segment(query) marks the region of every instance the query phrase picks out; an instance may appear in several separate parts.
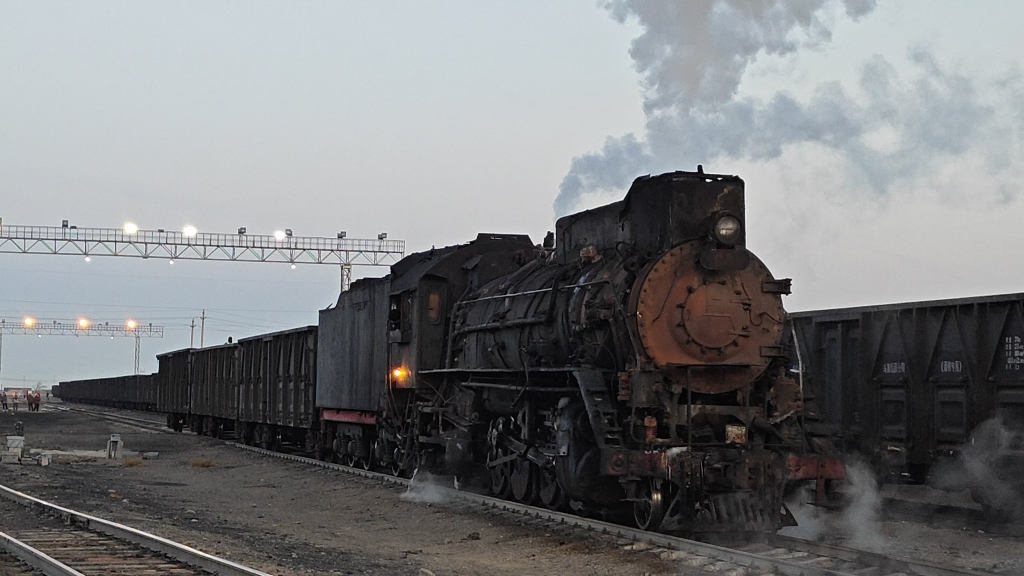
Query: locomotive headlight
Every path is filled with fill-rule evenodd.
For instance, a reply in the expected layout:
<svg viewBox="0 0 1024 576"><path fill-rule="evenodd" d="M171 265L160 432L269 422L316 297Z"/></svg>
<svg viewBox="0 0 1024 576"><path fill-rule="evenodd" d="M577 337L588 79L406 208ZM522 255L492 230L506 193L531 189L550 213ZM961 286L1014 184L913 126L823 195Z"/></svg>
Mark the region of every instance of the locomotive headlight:
<svg viewBox="0 0 1024 576"><path fill-rule="evenodd" d="M741 235L741 225L737 218L727 215L719 219L714 226L714 235L717 240L723 244L731 246L738 243Z"/></svg>
<svg viewBox="0 0 1024 576"><path fill-rule="evenodd" d="M392 370L392 376L394 380L400 380L404 378L406 374L406 371L400 367L397 367Z"/></svg>

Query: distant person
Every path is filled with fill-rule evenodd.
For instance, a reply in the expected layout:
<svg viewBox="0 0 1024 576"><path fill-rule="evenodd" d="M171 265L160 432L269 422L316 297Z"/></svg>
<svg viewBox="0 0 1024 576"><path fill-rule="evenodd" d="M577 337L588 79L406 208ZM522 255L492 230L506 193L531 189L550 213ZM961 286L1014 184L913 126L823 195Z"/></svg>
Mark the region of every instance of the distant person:
<svg viewBox="0 0 1024 576"><path fill-rule="evenodd" d="M18 394L16 391L12 397L12 408L15 413L18 411Z"/></svg>
<svg viewBox="0 0 1024 576"><path fill-rule="evenodd" d="M9 411L8 410L8 403L7 396L6 392L0 392L0 403L2 403L2 410L5 412Z"/></svg>

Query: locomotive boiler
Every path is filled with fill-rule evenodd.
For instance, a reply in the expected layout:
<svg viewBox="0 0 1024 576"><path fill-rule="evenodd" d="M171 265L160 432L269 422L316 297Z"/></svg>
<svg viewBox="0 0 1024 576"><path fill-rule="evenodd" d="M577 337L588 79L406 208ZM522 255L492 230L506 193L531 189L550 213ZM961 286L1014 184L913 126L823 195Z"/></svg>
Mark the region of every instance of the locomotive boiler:
<svg viewBox="0 0 1024 576"><path fill-rule="evenodd" d="M501 497L616 516L629 513L641 528L676 531L775 530L791 519L783 503L787 451L799 441L800 390L787 374L781 339L785 314L780 296L789 293L790 280L777 280L745 244L744 183L738 176L705 174L700 170L637 178L623 201L559 219L556 231L518 269L465 289L450 308L442 367L418 371L416 377L435 393L418 398L416 432L420 444L450 471L464 471L484 465L491 490Z"/></svg>

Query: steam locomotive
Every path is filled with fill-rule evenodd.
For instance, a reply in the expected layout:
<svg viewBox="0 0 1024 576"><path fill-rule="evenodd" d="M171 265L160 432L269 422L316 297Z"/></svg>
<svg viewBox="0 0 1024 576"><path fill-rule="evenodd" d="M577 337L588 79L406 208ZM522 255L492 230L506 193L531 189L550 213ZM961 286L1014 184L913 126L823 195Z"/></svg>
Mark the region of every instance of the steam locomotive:
<svg viewBox="0 0 1024 576"><path fill-rule="evenodd" d="M745 244L744 184L740 177L705 173L699 169L637 178L622 201L562 218L540 246L523 235L480 234L473 242L410 255L393 266L388 277L358 280L320 315L319 326L247 339L227 346L162 354L157 378L157 409L168 414L168 424L215 435L231 430L244 441L273 447L287 441L346 464L386 468L399 475L422 468L485 482L496 496L563 509L630 519L643 529L684 532L773 531L793 521L782 500L787 478L801 477L805 455L822 449L809 443L801 428L802 392L783 347L783 295L790 293L790 280L776 279ZM822 477L824 467L815 463L810 477ZM62 396L75 388L61 382Z"/></svg>

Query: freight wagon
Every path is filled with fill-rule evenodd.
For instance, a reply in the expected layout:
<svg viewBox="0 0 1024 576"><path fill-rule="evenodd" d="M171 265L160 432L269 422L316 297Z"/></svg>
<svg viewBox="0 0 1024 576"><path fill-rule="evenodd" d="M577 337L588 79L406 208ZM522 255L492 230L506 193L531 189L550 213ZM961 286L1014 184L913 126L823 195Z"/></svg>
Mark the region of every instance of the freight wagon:
<svg viewBox="0 0 1024 576"><path fill-rule="evenodd" d="M307 326L295 329L243 339L238 342L238 392L237 427L241 441L275 449L285 442L313 449L319 442L319 425L315 408L317 368L317 326Z"/></svg>
<svg viewBox="0 0 1024 576"><path fill-rule="evenodd" d="M168 427L178 432L182 431L184 426L190 422L190 392L192 380L192 355L193 349L189 348L158 355L157 390L157 411L166 414ZM195 424L194 419L190 423Z"/></svg>
<svg viewBox="0 0 1024 576"><path fill-rule="evenodd" d="M219 438L226 432L233 431L237 415L238 397L238 368L239 346L229 343L224 345L192 350L190 354L191 372L191 385L189 389L189 415L188 424L190 429L198 433Z"/></svg>
<svg viewBox="0 0 1024 576"><path fill-rule="evenodd" d="M1024 457L1020 444L1024 421L1024 294L1004 295L801 312L789 315L799 354L793 362L801 364L807 410L804 420L841 439L847 451L863 454L884 474L914 482L931 482L958 488L971 488L980 501L989 482L1013 484L1023 495ZM985 470L980 478L950 479L948 471L967 473L971 468ZM964 462L965 455L981 457L982 462ZM982 445L992 448L991 454L978 455Z"/></svg>

